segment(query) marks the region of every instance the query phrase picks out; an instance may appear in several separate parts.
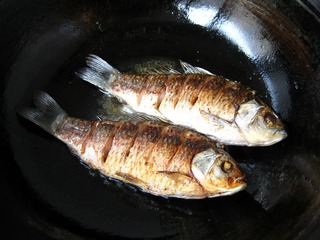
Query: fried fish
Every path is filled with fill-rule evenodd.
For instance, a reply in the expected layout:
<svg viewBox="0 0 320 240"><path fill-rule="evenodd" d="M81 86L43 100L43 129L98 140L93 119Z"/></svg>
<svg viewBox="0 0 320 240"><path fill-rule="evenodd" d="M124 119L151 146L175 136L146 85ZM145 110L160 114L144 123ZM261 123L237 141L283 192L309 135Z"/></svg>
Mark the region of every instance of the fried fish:
<svg viewBox="0 0 320 240"><path fill-rule="evenodd" d="M184 71L181 73L173 69L154 71L150 74L137 75L121 73L98 56L90 55L87 59L87 67L77 73L79 77L124 102L133 110L159 119L166 122L190 128L208 136L209 138L227 145L264 146L275 144L287 136L284 125L274 111L261 100L253 90L246 87L237 82L215 75L199 67L194 67L187 63L180 62Z"/></svg>
<svg viewBox="0 0 320 240"><path fill-rule="evenodd" d="M83 162L93 169L97 169L106 176L115 179L137 186L143 191L159 196L192 199L208 198L234 194L246 187L246 178L233 158L215 142L201 134L178 126L148 122L121 121L117 122L109 121L98 121L78 119L70 116L45 92L37 92L34 98L35 107L18 109L18 113L36 124L66 144L74 154L78 156Z"/></svg>

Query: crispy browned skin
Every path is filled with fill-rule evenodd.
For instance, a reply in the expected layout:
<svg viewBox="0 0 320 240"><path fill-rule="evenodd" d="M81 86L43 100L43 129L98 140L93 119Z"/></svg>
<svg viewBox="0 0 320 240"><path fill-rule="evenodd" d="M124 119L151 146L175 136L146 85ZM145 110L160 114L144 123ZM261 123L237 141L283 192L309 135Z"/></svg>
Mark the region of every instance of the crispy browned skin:
<svg viewBox="0 0 320 240"><path fill-rule="evenodd" d="M55 135L64 142L91 167L99 170L107 176L119 179L136 185L147 191L157 195L169 196L176 192L178 188L185 188L181 191L189 191L189 197L194 197L198 198L206 196L206 192L194 177L191 168L191 163L194 155L209 148L216 149L216 144L203 136L181 128L149 123L94 121L81 120L71 117L67 117L62 125L56 129Z"/></svg>
<svg viewBox="0 0 320 240"><path fill-rule="evenodd" d="M34 100L35 108L26 108L18 110L19 114L42 128L68 145L70 149L90 167L98 170L103 174L135 185L149 193L168 197L193 198L215 197L222 195L229 195L246 188L246 181L245 177L232 157L221 148L216 146L216 143L203 135L180 127L148 122L119 122L83 120L69 116L47 93L41 91L35 93Z"/></svg>
<svg viewBox="0 0 320 240"><path fill-rule="evenodd" d="M130 75L122 74L117 76L117 79L111 82L110 86L113 92L120 96L127 94L134 95L138 106L140 105L142 96L153 94L158 96L156 103L152 106L157 110L159 109L160 105L174 109L175 109L178 104L183 104L187 103L187 106L191 108L195 106L204 109L212 114L228 121L232 122L239 106L243 103L256 98L255 92L245 87L238 82L231 81L222 77L214 75L194 74L148 75Z"/></svg>
<svg viewBox="0 0 320 240"><path fill-rule="evenodd" d="M87 59L87 67L80 71L78 75L84 80L94 85L116 97L123 103L128 104L122 110L127 113L139 112L143 115L169 123L189 128L201 133L214 140L229 145L264 146L275 144L288 136L280 119L268 105L259 99L254 90L244 86L237 82L213 74L205 70L180 61L184 73L179 73L173 69L159 70L160 75L156 69L150 69L150 74L139 75L135 74L131 75L119 72L102 59L94 55L89 55Z"/></svg>

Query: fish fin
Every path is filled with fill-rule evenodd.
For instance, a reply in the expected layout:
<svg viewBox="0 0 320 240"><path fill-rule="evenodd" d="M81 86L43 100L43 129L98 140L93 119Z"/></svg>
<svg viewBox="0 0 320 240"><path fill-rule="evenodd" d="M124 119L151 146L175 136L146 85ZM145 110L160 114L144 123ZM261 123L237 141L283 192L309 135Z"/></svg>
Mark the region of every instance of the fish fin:
<svg viewBox="0 0 320 240"><path fill-rule="evenodd" d="M213 165L216 159L222 155L220 154L215 152L213 149L210 148L206 150L199 153L194 156L192 163L192 165L196 167L200 172L204 177L209 171Z"/></svg>
<svg viewBox="0 0 320 240"><path fill-rule="evenodd" d="M158 174L162 174L176 181L182 181L186 179L190 180L193 178L188 175L183 173L178 172L164 171L157 171Z"/></svg>
<svg viewBox="0 0 320 240"><path fill-rule="evenodd" d="M211 113L203 110L201 110L201 112L202 116L206 117L210 122L212 124L218 128L222 128L226 125L230 125L231 123L230 121L223 119L214 114Z"/></svg>
<svg viewBox="0 0 320 240"><path fill-rule="evenodd" d="M53 98L45 92L41 91L36 91L34 94L33 100L35 107L31 108L17 108L18 114L36 124L54 136L55 131L57 128L67 115L65 111L61 108Z"/></svg>
<svg viewBox="0 0 320 240"><path fill-rule="evenodd" d="M147 74L187 74L201 74L210 75L214 75L214 74L204 69L199 67L195 67L188 63L187 63L180 60L179 61L182 68L182 72L175 69L169 67L155 68L148 69Z"/></svg>
<svg viewBox="0 0 320 240"><path fill-rule="evenodd" d="M214 74L204 69L199 67L195 67L188 63L184 62L180 60L180 64L185 74L201 74L210 75L214 75Z"/></svg>
<svg viewBox="0 0 320 240"><path fill-rule="evenodd" d="M179 72L179 71L172 68L166 67L162 67L164 68L155 68L147 69L149 70L145 73L150 74L181 74L181 72Z"/></svg>
<svg viewBox="0 0 320 240"><path fill-rule="evenodd" d="M146 185L144 181L138 178L131 175L131 174L119 172L118 171L114 174L121 178L125 180L125 181L139 186Z"/></svg>
<svg viewBox="0 0 320 240"><path fill-rule="evenodd" d="M114 68L101 58L95 55L91 54L86 58L86 62L88 66L88 67L82 69L78 72L76 72L76 75L80 77L81 79L90 83L96 86L105 91L109 91L110 87L110 85L109 87L111 81L117 77L115 76L121 73L118 70Z"/></svg>
<svg viewBox="0 0 320 240"><path fill-rule="evenodd" d="M159 123L169 123L169 122L163 115L163 118L161 117L152 116L141 112L137 112L129 105L125 104L123 105L122 105L120 109L119 109L121 113L126 114L124 115L130 116L131 119L138 122L147 121Z"/></svg>

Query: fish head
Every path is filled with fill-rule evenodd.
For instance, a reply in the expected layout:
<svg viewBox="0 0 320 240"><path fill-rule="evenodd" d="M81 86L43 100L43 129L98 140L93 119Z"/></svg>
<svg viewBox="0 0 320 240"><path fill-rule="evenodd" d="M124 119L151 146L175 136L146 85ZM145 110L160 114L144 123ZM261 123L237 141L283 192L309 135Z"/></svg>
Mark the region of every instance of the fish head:
<svg viewBox="0 0 320 240"><path fill-rule="evenodd" d="M239 191L246 187L246 179L245 175L241 171L238 165L232 157L226 152L220 148L214 149L210 148L195 155L192 161L191 169L194 176L208 194L208 197L213 197L217 196L230 195Z"/></svg>
<svg viewBox="0 0 320 240"><path fill-rule="evenodd" d="M281 121L279 117L275 114L273 110L265 104L261 102L261 103L255 100L251 100L240 105L235 118L235 121L243 137L247 142L249 146L266 146L271 145L280 141L287 136L284 125Z"/></svg>

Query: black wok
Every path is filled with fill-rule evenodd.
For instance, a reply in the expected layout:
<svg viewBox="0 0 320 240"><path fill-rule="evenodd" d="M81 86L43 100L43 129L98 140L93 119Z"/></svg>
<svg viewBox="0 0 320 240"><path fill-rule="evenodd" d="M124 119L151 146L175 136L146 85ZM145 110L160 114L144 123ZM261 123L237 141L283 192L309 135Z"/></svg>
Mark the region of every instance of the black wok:
<svg viewBox="0 0 320 240"><path fill-rule="evenodd" d="M25 0L7 1L0 1L1 113L1 218L5 221L0 232L1 239L102 239L114 237L125 238L205 239L320 239L320 136L320 43L319 4L315 1L204 0L200 1L48 1ZM128 186L105 178L81 165L62 143L29 122L17 116L16 106L31 105L33 91L41 89L52 95L67 112L77 117L97 119L103 93L77 78L74 73L85 64L84 59L90 52L106 59L120 70L131 71L133 64L142 63L148 59L183 60L253 88L269 103L282 118L288 130L288 137L283 141L270 147L226 147L231 155L237 160L248 177L248 186L246 190L229 197L199 200L184 200L155 197Z"/></svg>

